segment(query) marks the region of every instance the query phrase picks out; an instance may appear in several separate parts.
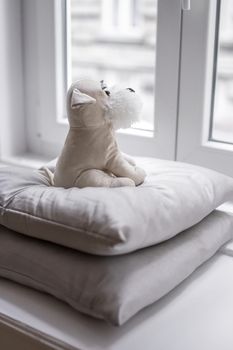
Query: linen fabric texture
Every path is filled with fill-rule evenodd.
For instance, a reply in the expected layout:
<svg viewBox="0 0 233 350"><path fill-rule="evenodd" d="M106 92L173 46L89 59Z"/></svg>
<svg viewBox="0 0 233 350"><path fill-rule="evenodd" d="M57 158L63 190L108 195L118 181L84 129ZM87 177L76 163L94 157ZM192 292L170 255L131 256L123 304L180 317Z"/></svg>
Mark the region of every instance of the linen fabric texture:
<svg viewBox="0 0 233 350"><path fill-rule="evenodd" d="M148 175L144 183L136 188L86 188L82 189L74 188L66 189L49 186L48 180L39 173L17 168L3 168L0 172L0 224L18 232L85 252L100 255L115 255L127 253L165 241L199 222L222 203L233 198L233 179L224 175L211 170L184 163L147 158L138 160L138 164L145 169ZM54 168L50 163L50 169Z"/></svg>
<svg viewBox="0 0 233 350"><path fill-rule="evenodd" d="M163 243L125 255L108 257L102 257L88 254L47 242L20 235L0 226L0 276L50 294L68 303L75 309L92 316L103 319L114 325L121 325L143 308L159 299L170 291L187 277L199 266L213 255L225 243L233 238L233 216L220 211L215 211L198 224L173 238Z"/></svg>

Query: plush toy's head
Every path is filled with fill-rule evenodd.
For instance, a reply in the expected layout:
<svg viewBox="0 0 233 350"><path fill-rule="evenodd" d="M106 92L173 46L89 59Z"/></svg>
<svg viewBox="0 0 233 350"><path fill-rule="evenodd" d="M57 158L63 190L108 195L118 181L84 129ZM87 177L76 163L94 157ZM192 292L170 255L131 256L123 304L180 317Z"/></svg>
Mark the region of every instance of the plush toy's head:
<svg viewBox="0 0 233 350"><path fill-rule="evenodd" d="M140 97L135 92L132 88L121 89L116 87L108 88L104 81L98 82L86 79L75 82L70 88L67 95L67 109L69 122L71 127L91 127L103 125L107 123L111 123L115 129L130 127L133 123L139 120L142 104Z"/></svg>

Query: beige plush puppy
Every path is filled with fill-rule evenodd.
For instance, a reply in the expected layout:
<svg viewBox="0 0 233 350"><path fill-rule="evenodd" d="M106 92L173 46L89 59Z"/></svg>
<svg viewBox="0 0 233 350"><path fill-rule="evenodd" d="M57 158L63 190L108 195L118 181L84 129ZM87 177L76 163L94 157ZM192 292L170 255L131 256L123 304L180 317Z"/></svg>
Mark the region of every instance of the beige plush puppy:
<svg viewBox="0 0 233 350"><path fill-rule="evenodd" d="M54 175L54 186L67 188L72 187L104 187L135 186L139 185L143 182L146 175L143 169L137 167L132 159L128 156L121 153L116 142L115 129L130 127L133 121L137 120L141 107L141 103L139 97L135 93L133 89L109 90L103 81L99 82L88 80L80 80L73 84L70 88L67 95L67 109L70 128L61 154L58 159Z"/></svg>

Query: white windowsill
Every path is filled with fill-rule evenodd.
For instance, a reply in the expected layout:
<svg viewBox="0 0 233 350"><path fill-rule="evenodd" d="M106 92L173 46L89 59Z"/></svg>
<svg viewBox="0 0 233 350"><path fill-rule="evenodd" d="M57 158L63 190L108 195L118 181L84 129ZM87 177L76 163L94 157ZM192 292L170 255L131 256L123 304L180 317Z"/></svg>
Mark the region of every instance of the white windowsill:
<svg viewBox="0 0 233 350"><path fill-rule="evenodd" d="M31 153L24 153L26 154L22 154L13 156L5 157L1 159L0 160L0 165L10 165L17 166L34 169L38 169L39 168L43 165L49 162L52 159L50 159L46 157Z"/></svg>
<svg viewBox="0 0 233 350"><path fill-rule="evenodd" d="M136 128L129 128L127 129L121 129L117 130L117 134L131 135L136 136L149 138L153 138L154 136L154 131L152 130L148 130ZM57 123L63 125L68 125L68 123L67 118L63 118L65 117L57 119Z"/></svg>
<svg viewBox="0 0 233 350"><path fill-rule="evenodd" d="M142 137L153 138L154 136L154 132L150 130L146 130L140 129L128 128L130 129L120 129L116 132L119 134L130 135Z"/></svg>
<svg viewBox="0 0 233 350"><path fill-rule="evenodd" d="M203 145L212 149L217 149L222 150L228 152L233 152L233 144L225 142L217 141L213 140L209 140L211 141L208 141L204 143L203 144Z"/></svg>

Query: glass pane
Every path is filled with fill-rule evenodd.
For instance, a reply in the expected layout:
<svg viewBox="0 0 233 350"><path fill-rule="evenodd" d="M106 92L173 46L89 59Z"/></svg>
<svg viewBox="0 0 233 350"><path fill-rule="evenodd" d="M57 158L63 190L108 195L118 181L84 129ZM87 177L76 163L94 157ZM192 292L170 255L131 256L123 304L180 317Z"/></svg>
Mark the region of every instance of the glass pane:
<svg viewBox="0 0 233 350"><path fill-rule="evenodd" d="M67 8L67 19L69 24L70 32L68 39L68 43L69 61L71 62L70 73L70 79L74 81L84 77L88 77L96 80L100 80L104 79L109 85L119 84L126 87L131 87L141 95L144 103L143 112L143 121L134 127L147 130L153 130L154 126L154 98L155 76L154 78L155 64L156 28L157 8L157 0L69 0Z"/></svg>
<svg viewBox="0 0 233 350"><path fill-rule="evenodd" d="M213 116L212 131L211 135L214 140L230 143L233 143L233 0L221 0L218 4L218 9L219 17L217 23L219 20L218 29L218 48L216 60L217 60L216 75Z"/></svg>

